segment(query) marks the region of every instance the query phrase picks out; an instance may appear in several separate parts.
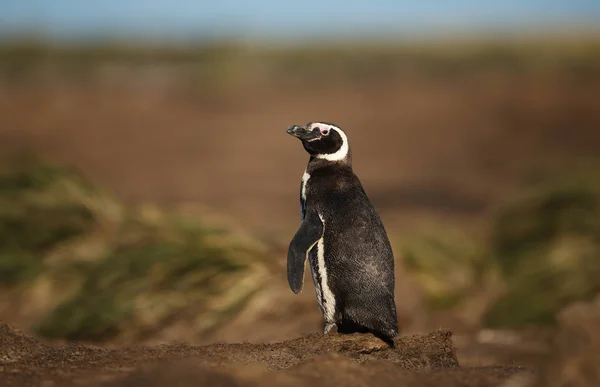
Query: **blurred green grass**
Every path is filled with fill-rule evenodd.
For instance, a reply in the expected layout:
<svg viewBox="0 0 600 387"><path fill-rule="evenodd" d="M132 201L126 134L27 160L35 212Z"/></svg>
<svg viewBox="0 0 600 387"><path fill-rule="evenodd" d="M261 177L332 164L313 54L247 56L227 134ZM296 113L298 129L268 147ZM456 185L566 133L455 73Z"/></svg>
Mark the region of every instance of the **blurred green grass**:
<svg viewBox="0 0 600 387"><path fill-rule="evenodd" d="M492 327L500 326L507 327L532 324L553 324L558 311L573 301L590 299L600 291L600 184L598 179L600 168L586 168L579 171L572 171L567 175L557 177L541 184L533 190L510 202L501 210L493 225L490 247L490 254L503 273L508 291L483 315L483 323Z"/></svg>
<svg viewBox="0 0 600 387"><path fill-rule="evenodd" d="M482 286L488 275L486 264L486 255L481 245L460 230L445 226L433 224L429 224L418 228L403 237L397 244L399 257L401 257L404 267L413 275L424 291L428 305L434 309L451 309L458 306L472 293Z"/></svg>
<svg viewBox="0 0 600 387"><path fill-rule="evenodd" d="M600 165L572 169L526 189L519 195L508 199L490 220L488 237L481 240L468 236L449 226L430 225L398 241L399 255L405 266L421 286L432 309L455 309L480 296L480 292L491 291L488 306L481 317L482 326L493 328L515 328L533 325L553 325L556 321L557 313L572 302L591 299L600 292L600 179Z"/></svg>
<svg viewBox="0 0 600 387"><path fill-rule="evenodd" d="M43 270L43 262L40 255L57 244L71 239L86 232L95 220L95 214L77 197L91 194L90 188L76 173L68 172L62 168L44 165L34 167L28 160L12 169L0 171L0 254L3 258L0 264L0 285L9 285L26 280L32 280Z"/></svg>
<svg viewBox="0 0 600 387"><path fill-rule="evenodd" d="M78 173L71 169L28 160L5 168L0 175L0 286L5 288L18 287L31 296L30 305L39 305L41 317L35 328L42 337L98 341L119 338L133 341L158 330L187 308L195 308L199 318L206 320L198 324L198 332L209 329L242 303L262 284L260 258L264 251L260 244L236 239L226 230L213 227L160 210L143 211L125 207L110 195L92 186ZM36 289L43 289L42 295L35 299ZM211 302L217 297L223 297L223 303ZM243 282L241 277L255 280Z"/></svg>
<svg viewBox="0 0 600 387"><path fill-rule="evenodd" d="M210 82L225 85L229 81L250 78L280 83L309 82L342 82L379 79L401 74L423 74L435 77L458 77L475 73L544 74L564 73L577 77L596 77L600 75L600 37L591 35L572 39L549 39L506 41L453 41L432 43L337 43L299 44L283 46L221 42L167 46L163 45L103 43L81 46L59 46L35 40L6 41L0 44L0 77L7 81L15 82L42 74L58 74L64 78L93 79L104 66L119 66L123 68L174 68L178 75L197 80L201 84Z"/></svg>

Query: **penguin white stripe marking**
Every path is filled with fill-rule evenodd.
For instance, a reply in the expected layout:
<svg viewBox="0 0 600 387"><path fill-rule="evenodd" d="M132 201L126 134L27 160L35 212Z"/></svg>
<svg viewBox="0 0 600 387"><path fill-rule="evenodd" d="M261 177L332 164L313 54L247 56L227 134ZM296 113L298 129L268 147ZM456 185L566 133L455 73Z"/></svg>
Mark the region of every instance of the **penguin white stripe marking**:
<svg viewBox="0 0 600 387"><path fill-rule="evenodd" d="M310 173L309 175L306 171L306 169L302 177L302 186L301 195L303 200L306 201L306 195L307 183L310 177Z"/></svg>
<svg viewBox="0 0 600 387"><path fill-rule="evenodd" d="M337 132L341 136L342 140L342 144L340 148L334 153L330 154L321 154L315 156L318 158L323 159L331 161L336 161L343 160L348 155L349 146L347 137L344 132L340 129L332 125L323 124L319 123L317 125L326 127Z"/></svg>
<svg viewBox="0 0 600 387"><path fill-rule="evenodd" d="M326 322L333 322L335 314L335 305L336 303L334 295L328 285L328 281L327 270L325 266L324 251L324 244L325 222L322 215L319 214L323 227L322 237L318 240L317 247L317 258L319 271L321 278L321 289L325 303L323 306L324 313L326 318Z"/></svg>
<svg viewBox="0 0 600 387"><path fill-rule="evenodd" d="M317 246L318 241L315 241L307 250L305 256L305 262L308 261L309 261L309 255L311 251L314 247L316 244ZM304 275L302 278L302 285L304 285Z"/></svg>

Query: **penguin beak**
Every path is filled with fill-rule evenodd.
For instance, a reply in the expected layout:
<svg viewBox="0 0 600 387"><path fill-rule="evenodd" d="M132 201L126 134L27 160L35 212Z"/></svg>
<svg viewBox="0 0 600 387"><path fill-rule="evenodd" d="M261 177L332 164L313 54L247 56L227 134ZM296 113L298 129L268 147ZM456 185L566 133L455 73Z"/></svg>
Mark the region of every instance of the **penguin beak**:
<svg viewBox="0 0 600 387"><path fill-rule="evenodd" d="M319 133L320 134L318 130L312 131L311 131L304 127L297 125L292 125L287 129L287 133L302 140L303 141L310 141L315 139L319 137Z"/></svg>

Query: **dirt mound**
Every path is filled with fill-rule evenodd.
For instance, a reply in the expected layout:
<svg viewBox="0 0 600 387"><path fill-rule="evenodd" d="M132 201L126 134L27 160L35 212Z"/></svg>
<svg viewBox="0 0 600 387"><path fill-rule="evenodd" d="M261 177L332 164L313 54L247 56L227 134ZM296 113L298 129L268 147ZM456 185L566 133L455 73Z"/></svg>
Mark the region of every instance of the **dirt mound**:
<svg viewBox="0 0 600 387"><path fill-rule="evenodd" d="M20 331L4 323L0 323L0 365L17 361L21 358L27 356L43 351L46 347L38 341L26 335Z"/></svg>
<svg viewBox="0 0 600 387"><path fill-rule="evenodd" d="M323 355L334 353L343 355L358 363L363 363L368 360L377 359L386 360L407 369L426 369L454 367L458 365L449 331L438 331L427 335L399 338L395 349L391 349L383 342L371 335L330 335L312 334L292 340L271 344L218 344L202 347L198 354L208 359L212 358L217 360L220 364L231 362L246 364L255 363L266 364L269 369L278 370L286 369Z"/></svg>
<svg viewBox="0 0 600 387"><path fill-rule="evenodd" d="M517 367L497 367L463 368L459 367L450 331L442 330L423 335L401 337L393 349L372 335L323 335L316 333L290 340L272 344L217 344L202 346L183 344L172 344L149 347L133 347L117 349L97 348L74 343L62 346L48 346L26 336L5 324L0 327L0 342L8 360L0 367L0 385L7 386L55 385L60 386L90 385L105 386L165 386L209 385L214 386L266 385L297 386L311 384L316 386L336 384L351 385L396 385L400 381L409 386L448 385L476 386L497 383L523 370Z"/></svg>

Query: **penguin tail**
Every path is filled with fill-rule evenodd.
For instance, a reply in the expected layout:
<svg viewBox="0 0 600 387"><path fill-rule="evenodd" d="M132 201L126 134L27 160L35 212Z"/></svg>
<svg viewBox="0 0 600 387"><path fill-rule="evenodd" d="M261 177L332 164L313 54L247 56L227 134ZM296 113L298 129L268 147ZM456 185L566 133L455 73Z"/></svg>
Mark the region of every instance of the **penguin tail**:
<svg viewBox="0 0 600 387"><path fill-rule="evenodd" d="M395 346L396 341L398 337L398 333L396 331L392 330L373 330L372 334L388 344L390 347L394 348Z"/></svg>

